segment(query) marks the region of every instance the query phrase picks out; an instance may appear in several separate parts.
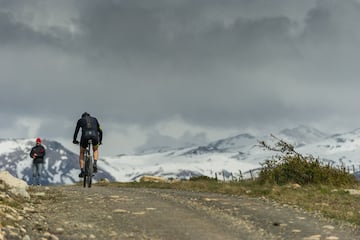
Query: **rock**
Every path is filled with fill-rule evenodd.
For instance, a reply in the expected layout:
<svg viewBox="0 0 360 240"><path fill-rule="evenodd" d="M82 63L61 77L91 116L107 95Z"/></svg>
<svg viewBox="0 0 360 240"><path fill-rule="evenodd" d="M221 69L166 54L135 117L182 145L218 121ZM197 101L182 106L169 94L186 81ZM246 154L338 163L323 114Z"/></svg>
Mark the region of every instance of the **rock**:
<svg viewBox="0 0 360 240"><path fill-rule="evenodd" d="M320 240L321 239L321 235L317 234L318 235L313 235L305 238L302 240Z"/></svg>
<svg viewBox="0 0 360 240"><path fill-rule="evenodd" d="M12 194L16 196L19 196L28 199L30 199L30 195L29 194L26 190L28 186L26 182L11 175L9 172L5 171L0 171L0 183L5 185L5 188Z"/></svg>
<svg viewBox="0 0 360 240"><path fill-rule="evenodd" d="M120 209L116 209L112 211L114 212L112 213L129 213L129 211L128 210Z"/></svg>
<svg viewBox="0 0 360 240"><path fill-rule="evenodd" d="M61 234L65 231L64 228L60 227L59 227L55 229L55 231L57 234Z"/></svg>
<svg viewBox="0 0 360 240"><path fill-rule="evenodd" d="M331 225L326 225L322 227L325 229L331 230L335 229L335 227Z"/></svg>
<svg viewBox="0 0 360 240"><path fill-rule="evenodd" d="M335 236L328 236L330 237L326 237L325 240L339 240L339 238Z"/></svg>
<svg viewBox="0 0 360 240"><path fill-rule="evenodd" d="M360 190L354 189L345 189L343 190L347 192L351 195L360 195Z"/></svg>
<svg viewBox="0 0 360 240"><path fill-rule="evenodd" d="M159 182L163 183L167 182L167 179L163 177L155 176L144 175L144 177L143 175L140 179L140 182L154 182L161 183Z"/></svg>
<svg viewBox="0 0 360 240"><path fill-rule="evenodd" d="M287 187L293 189L300 189L301 187L301 185L296 183L291 183L293 184L288 184Z"/></svg>
<svg viewBox="0 0 360 240"><path fill-rule="evenodd" d="M103 178L99 180L99 183L110 183L109 179L105 178Z"/></svg>

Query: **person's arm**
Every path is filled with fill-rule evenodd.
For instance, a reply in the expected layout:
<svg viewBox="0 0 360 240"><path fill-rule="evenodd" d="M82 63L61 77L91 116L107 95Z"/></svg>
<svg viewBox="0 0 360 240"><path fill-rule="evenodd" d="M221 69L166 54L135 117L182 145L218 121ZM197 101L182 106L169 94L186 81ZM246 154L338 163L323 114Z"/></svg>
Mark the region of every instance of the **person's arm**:
<svg viewBox="0 0 360 240"><path fill-rule="evenodd" d="M34 158L34 148L32 148L29 155L30 155L31 158Z"/></svg>
<svg viewBox="0 0 360 240"><path fill-rule="evenodd" d="M74 134L73 139L73 143L77 142L77 139L76 141L78 133L80 129L80 118L77 122L77 123Z"/></svg>
<svg viewBox="0 0 360 240"><path fill-rule="evenodd" d="M45 156L45 148L43 146L39 146L38 149L39 150L37 156L37 157L42 158Z"/></svg>
<svg viewBox="0 0 360 240"><path fill-rule="evenodd" d="M99 123L98 122L98 126L99 138L99 143L102 144L103 131L102 130Z"/></svg>

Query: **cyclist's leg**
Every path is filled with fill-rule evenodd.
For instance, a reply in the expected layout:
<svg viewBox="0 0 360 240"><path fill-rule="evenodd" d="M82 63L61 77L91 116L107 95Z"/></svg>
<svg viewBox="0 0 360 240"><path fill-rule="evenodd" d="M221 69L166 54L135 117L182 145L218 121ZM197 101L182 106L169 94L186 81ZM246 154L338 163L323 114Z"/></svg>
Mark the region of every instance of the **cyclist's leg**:
<svg viewBox="0 0 360 240"><path fill-rule="evenodd" d="M93 138L92 140L93 146L93 153L94 165L93 163L94 167L94 171L96 174L97 170L97 162L99 154L98 147L98 142L97 138Z"/></svg>
<svg viewBox="0 0 360 240"><path fill-rule="evenodd" d="M98 145L94 145L93 147L93 151L94 161L97 161L98 159L99 154Z"/></svg>
<svg viewBox="0 0 360 240"><path fill-rule="evenodd" d="M79 160L80 168L83 172L85 166L84 159L85 148L84 148L80 146L80 153Z"/></svg>
<svg viewBox="0 0 360 240"><path fill-rule="evenodd" d="M80 175L82 175L84 172L85 164L84 159L84 155L86 148L87 143L87 139L86 139L83 137L82 136L80 142L80 146L79 163L81 171Z"/></svg>
<svg viewBox="0 0 360 240"><path fill-rule="evenodd" d="M99 141L97 137L92 137L93 154L93 156L95 161L98 160L98 155L99 155L98 151Z"/></svg>

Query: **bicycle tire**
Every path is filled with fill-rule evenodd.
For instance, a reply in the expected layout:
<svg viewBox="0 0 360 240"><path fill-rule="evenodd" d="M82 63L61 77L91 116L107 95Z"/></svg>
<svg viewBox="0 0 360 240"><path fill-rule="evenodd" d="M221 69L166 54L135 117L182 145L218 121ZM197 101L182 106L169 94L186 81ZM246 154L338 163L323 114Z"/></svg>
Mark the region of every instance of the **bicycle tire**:
<svg viewBox="0 0 360 240"><path fill-rule="evenodd" d="M93 167L93 163L92 156L89 156L88 163L87 179L87 184L89 188L91 187L92 183Z"/></svg>
<svg viewBox="0 0 360 240"><path fill-rule="evenodd" d="M85 188L86 187L86 183L87 179L86 175L84 175L83 180L83 187Z"/></svg>
<svg viewBox="0 0 360 240"><path fill-rule="evenodd" d="M83 187L85 188L87 184L87 180L89 179L87 179L88 165L89 165L88 160L88 155L86 152L84 159L85 157L84 161L85 159L85 173L83 177Z"/></svg>
<svg viewBox="0 0 360 240"><path fill-rule="evenodd" d="M88 145L85 151L84 155L85 169L85 173L83 179L83 185L84 189L87 185L90 188L92 184L93 168L93 159L91 153L91 146L92 142L90 139L88 142Z"/></svg>

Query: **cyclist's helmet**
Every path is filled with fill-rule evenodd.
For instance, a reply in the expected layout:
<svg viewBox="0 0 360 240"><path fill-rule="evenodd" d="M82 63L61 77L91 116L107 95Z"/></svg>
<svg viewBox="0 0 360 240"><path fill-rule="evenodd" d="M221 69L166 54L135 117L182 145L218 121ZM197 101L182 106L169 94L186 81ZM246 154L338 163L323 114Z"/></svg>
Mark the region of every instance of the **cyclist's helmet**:
<svg viewBox="0 0 360 240"><path fill-rule="evenodd" d="M84 112L81 117L83 118L87 116L90 116L90 114L86 112Z"/></svg>

